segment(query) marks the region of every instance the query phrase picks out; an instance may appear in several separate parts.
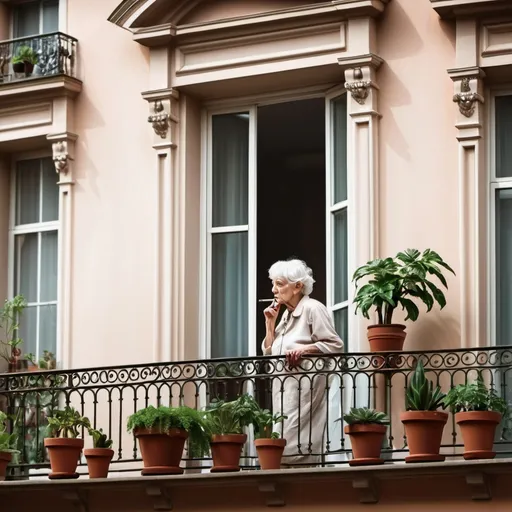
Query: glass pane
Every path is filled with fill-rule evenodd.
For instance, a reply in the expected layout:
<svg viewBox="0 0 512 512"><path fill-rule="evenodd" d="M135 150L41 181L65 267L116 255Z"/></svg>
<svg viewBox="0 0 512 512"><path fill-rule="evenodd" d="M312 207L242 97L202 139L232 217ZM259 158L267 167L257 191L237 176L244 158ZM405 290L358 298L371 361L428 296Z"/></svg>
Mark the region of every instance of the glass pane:
<svg viewBox="0 0 512 512"><path fill-rule="evenodd" d="M57 309L57 305L46 305L40 307L40 322L39 345L40 356L45 349L56 355L56 340L57 322L56 317Z"/></svg>
<svg viewBox="0 0 512 512"><path fill-rule="evenodd" d="M41 260L40 293L40 302L57 301L57 278L58 256L58 235L56 230L51 232L43 232L41 235Z"/></svg>
<svg viewBox="0 0 512 512"><path fill-rule="evenodd" d="M40 5L38 1L36 2L29 2L20 4L14 8L14 37L16 38L35 35L38 35L40 31L39 23L40 9Z"/></svg>
<svg viewBox="0 0 512 512"><path fill-rule="evenodd" d="M346 95L344 95L331 101L332 117L332 145L333 159L332 164L333 174L332 178L333 182L333 204L347 200L347 102Z"/></svg>
<svg viewBox="0 0 512 512"><path fill-rule="evenodd" d="M248 232L213 235L212 246L212 281L211 304L211 354L213 358L245 356L248 354Z"/></svg>
<svg viewBox="0 0 512 512"><path fill-rule="evenodd" d="M38 233L33 233L29 234L15 236L15 295L22 294L28 303L37 302L37 291L38 271L37 267L38 257Z"/></svg>
<svg viewBox="0 0 512 512"><path fill-rule="evenodd" d="M59 29L58 23L59 19L58 15L59 5L59 0L48 0L43 3L43 33L48 33L57 32Z"/></svg>
<svg viewBox="0 0 512 512"><path fill-rule="evenodd" d="M58 181L58 176L52 158L46 158L42 160L43 172L42 194L43 198L42 221L45 222L58 220L59 208L59 191L57 183Z"/></svg>
<svg viewBox="0 0 512 512"><path fill-rule="evenodd" d="M22 351L25 353L32 353L37 355L37 306L29 306L24 311L20 320L19 336L23 341Z"/></svg>
<svg viewBox="0 0 512 512"><path fill-rule="evenodd" d="M512 145L509 143L512 136L512 96L498 96L495 100L496 124L496 177L505 177L512 176Z"/></svg>
<svg viewBox="0 0 512 512"><path fill-rule="evenodd" d="M348 290L349 286L348 279L348 247L347 249L348 239L347 208L333 214L333 254L334 276L334 303L337 304L348 300Z"/></svg>
<svg viewBox="0 0 512 512"><path fill-rule="evenodd" d="M17 162L16 181L16 219L15 221L17 225L33 223L39 222L40 218L40 160L27 160Z"/></svg>
<svg viewBox="0 0 512 512"><path fill-rule="evenodd" d="M248 186L249 150L249 113L244 113L231 114L214 116L212 120L212 171L213 175L212 192L212 199L213 227L248 225Z"/></svg>
<svg viewBox="0 0 512 512"><path fill-rule="evenodd" d="M496 191L496 287L497 295L496 299L497 309L496 313L497 339L497 344L504 345L510 345L512 342L512 316L510 313L512 310L512 189L502 189Z"/></svg>
<svg viewBox="0 0 512 512"><path fill-rule="evenodd" d="M334 322L336 331L341 338L344 344L344 351L348 353L348 308L344 308L338 310L333 313L334 317Z"/></svg>

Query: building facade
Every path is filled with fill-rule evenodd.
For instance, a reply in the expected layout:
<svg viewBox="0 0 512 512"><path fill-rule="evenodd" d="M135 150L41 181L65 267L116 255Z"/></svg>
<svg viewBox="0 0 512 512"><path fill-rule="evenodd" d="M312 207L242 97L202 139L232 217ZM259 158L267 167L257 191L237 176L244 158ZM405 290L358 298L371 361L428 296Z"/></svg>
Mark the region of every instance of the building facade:
<svg viewBox="0 0 512 512"><path fill-rule="evenodd" d="M261 299L271 297L267 270L274 261L294 255L306 260L316 274L315 297L328 305L348 353L367 352L366 322L354 314L352 273L360 264L411 247L436 250L456 271L448 280L447 306L408 323L407 351L510 346L512 289L512 9L508 0L257 0L101 0L3 0L0 9L0 298L22 294L29 303L20 325L25 351L40 357L45 349L55 354L59 369L66 369L231 357L257 357L264 328ZM32 52L32 64L13 67L26 49Z"/></svg>

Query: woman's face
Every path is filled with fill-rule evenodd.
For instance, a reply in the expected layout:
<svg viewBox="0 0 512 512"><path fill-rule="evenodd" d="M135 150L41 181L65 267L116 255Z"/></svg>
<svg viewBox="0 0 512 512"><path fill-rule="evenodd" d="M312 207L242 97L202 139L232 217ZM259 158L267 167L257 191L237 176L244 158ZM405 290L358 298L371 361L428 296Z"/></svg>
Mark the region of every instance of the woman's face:
<svg viewBox="0 0 512 512"><path fill-rule="evenodd" d="M302 283L292 283L283 278L277 278L272 282L273 284L272 291L276 300L282 304L289 304L293 302L301 292L303 285Z"/></svg>

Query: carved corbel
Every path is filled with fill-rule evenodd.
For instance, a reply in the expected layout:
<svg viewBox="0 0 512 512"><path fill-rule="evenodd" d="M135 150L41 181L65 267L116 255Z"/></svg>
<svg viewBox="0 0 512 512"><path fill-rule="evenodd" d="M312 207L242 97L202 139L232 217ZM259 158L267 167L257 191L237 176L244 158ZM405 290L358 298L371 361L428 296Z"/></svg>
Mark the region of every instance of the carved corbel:
<svg viewBox="0 0 512 512"><path fill-rule="evenodd" d="M375 483L372 478L354 478L352 481L352 488L358 491L360 495L360 503L365 504L373 504L378 502L378 495Z"/></svg>
<svg viewBox="0 0 512 512"><path fill-rule="evenodd" d="M72 159L68 150L68 142L65 140L55 141L52 145L53 155L53 159L55 166L57 174L67 174L69 170L69 164Z"/></svg>
<svg viewBox="0 0 512 512"><path fill-rule="evenodd" d="M481 472L473 472L466 474L465 479L470 491L472 500L477 501L484 501L491 500L491 493L487 475Z"/></svg>
<svg viewBox="0 0 512 512"><path fill-rule="evenodd" d="M471 90L470 81L470 77L464 77L461 81L460 92L455 94L453 98L453 101L458 104L460 113L468 118L472 117L475 111L476 106L477 102L483 103L483 97L479 94Z"/></svg>
<svg viewBox="0 0 512 512"><path fill-rule="evenodd" d="M276 484L272 482L260 482L258 485L258 489L260 493L264 496L266 505L268 507L281 507L285 506L285 501L283 497Z"/></svg>
<svg viewBox="0 0 512 512"><path fill-rule="evenodd" d="M157 100L153 102L153 113L148 117L148 121L152 126L157 136L159 136L163 139L165 139L170 125L170 118L169 114L165 110L163 104L161 100Z"/></svg>
<svg viewBox="0 0 512 512"><path fill-rule="evenodd" d="M63 498L73 504L76 511L79 512L88 512L88 505L85 493L76 491L68 491L63 494Z"/></svg>
<svg viewBox="0 0 512 512"><path fill-rule="evenodd" d="M364 104L369 95L370 89L373 84L371 80L363 80L363 74L362 69L358 67L353 70L353 81L346 81L344 86L351 94L354 100L358 103L362 105Z"/></svg>
<svg viewBox="0 0 512 512"><path fill-rule="evenodd" d="M146 494L153 499L153 509L156 511L169 511L173 510L173 506L171 497L169 492L167 488L163 486L159 485L150 485L146 487Z"/></svg>

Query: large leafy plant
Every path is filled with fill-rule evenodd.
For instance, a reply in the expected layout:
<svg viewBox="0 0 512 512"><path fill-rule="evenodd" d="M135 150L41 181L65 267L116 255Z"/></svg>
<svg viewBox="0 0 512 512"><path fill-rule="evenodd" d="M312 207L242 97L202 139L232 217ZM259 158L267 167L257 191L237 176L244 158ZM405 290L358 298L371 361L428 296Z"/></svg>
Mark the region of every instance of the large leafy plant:
<svg viewBox="0 0 512 512"><path fill-rule="evenodd" d="M351 408L349 412L343 416L344 421L349 425L358 424L370 424L385 425L389 424L389 419L385 413L373 409L365 408Z"/></svg>
<svg viewBox="0 0 512 512"><path fill-rule="evenodd" d="M189 452L192 457L200 457L209 452L209 446L210 434L205 421L201 412L186 406L172 407L160 406L156 408L153 405L136 412L128 418L127 426L129 433L139 428L143 428L162 432L166 432L174 428L186 430L189 434Z"/></svg>
<svg viewBox="0 0 512 512"><path fill-rule="evenodd" d="M406 406L407 410L416 411L434 411L441 407L444 408L444 400L446 395L442 392L439 385L434 390L433 382L426 378L424 367L420 359L416 367L406 392Z"/></svg>
<svg viewBox="0 0 512 512"><path fill-rule="evenodd" d="M8 418L6 414L0 411L0 452L17 453L16 447L18 436L14 433L9 433L7 430L7 420Z"/></svg>
<svg viewBox="0 0 512 512"><path fill-rule="evenodd" d="M60 438L77 438L80 434L80 428L90 429L91 425L89 419L80 415L80 413L70 406L68 406L63 410L58 410L54 411L52 416L48 418L48 430L51 437Z"/></svg>
<svg viewBox="0 0 512 512"><path fill-rule="evenodd" d="M253 398L249 394L244 394L235 400L227 402L222 400L213 400L207 407L205 411L205 418L208 428L212 435L242 434L244 429L255 422L255 403Z"/></svg>
<svg viewBox="0 0 512 512"><path fill-rule="evenodd" d="M419 315L419 308L412 299L418 299L424 303L429 312L437 302L442 310L446 304L446 299L442 290L430 280L431 276L436 277L446 289L447 282L442 272L443 268L455 274L451 267L435 252L429 249L422 253L415 249L408 249L397 254L395 258L377 259L373 260L357 269L352 279L358 287L361 279L366 278L367 282L358 288L354 301L356 305L356 314L359 309L363 316L369 319L372 308L377 312L379 324L391 324L394 311L398 306L407 312L406 320L416 321Z"/></svg>
<svg viewBox="0 0 512 512"><path fill-rule="evenodd" d="M480 373L478 379L472 383L458 385L449 391L444 400L444 405L449 408L454 412L485 411L491 411L501 413L504 417L508 412L509 408L506 400L500 397L496 394L495 390L487 388Z"/></svg>

